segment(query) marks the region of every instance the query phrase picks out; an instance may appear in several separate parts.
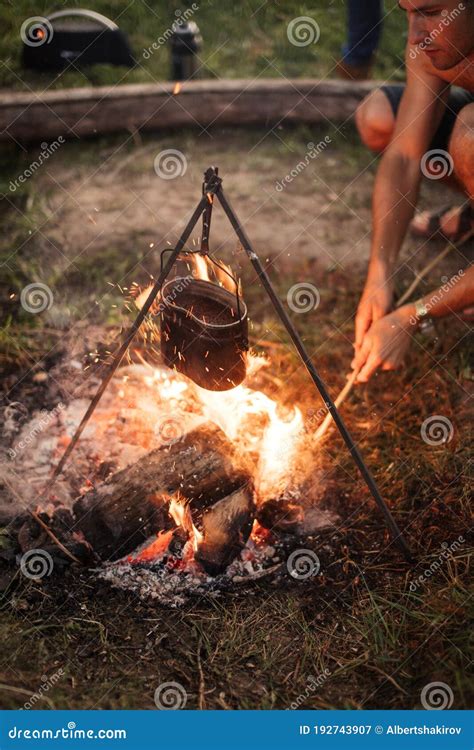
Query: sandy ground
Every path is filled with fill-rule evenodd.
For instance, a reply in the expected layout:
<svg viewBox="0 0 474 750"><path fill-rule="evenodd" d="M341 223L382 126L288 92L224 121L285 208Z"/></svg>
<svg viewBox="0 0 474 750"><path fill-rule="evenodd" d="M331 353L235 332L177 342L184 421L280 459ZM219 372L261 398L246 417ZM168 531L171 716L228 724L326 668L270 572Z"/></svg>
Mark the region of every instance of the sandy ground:
<svg viewBox="0 0 474 750"><path fill-rule="evenodd" d="M141 282L159 269L159 251L174 244L200 196L203 170L212 164L219 166L227 194L261 258L289 262L311 257L320 270L358 268L362 279L370 248L371 196L377 160L360 145L354 132L345 129L295 130L235 130L207 133L189 132L134 140L129 133L108 141L63 145L35 177L38 187L35 200L41 214L39 225L42 257L53 267L56 283L65 271L81 276L86 266L98 277L103 267L108 279L122 285L136 279ZM222 212L214 211L211 250L218 251L224 259L238 247L236 237ZM426 184L421 204L437 206L458 198L444 186ZM419 241L408 240L403 255L411 270L424 263L424 252L418 253ZM167 176L165 158L167 149L173 149L172 162L179 176L166 180L155 171L154 164ZM133 272L127 278L122 271L123 265ZM195 241L199 239L200 225L192 235Z"/></svg>
<svg viewBox="0 0 474 750"><path fill-rule="evenodd" d="M369 252L370 195L373 178L373 160L368 153L356 162L358 148L338 134L344 144L331 143L314 157L307 157L310 138L304 132L269 135L260 131L223 132L162 138L154 137L136 145L128 135L102 150L98 149L85 165L70 157L69 145L57 152L40 176L42 194L46 196L49 218L42 228L45 238L55 246L57 261L62 264L99 258L104 248L119 247L124 253L145 255L143 262L147 270L155 265L156 251L174 242L200 196L203 170L213 164L218 165L226 190L258 251L264 256L317 257L324 267L366 260ZM163 179L154 171L154 159L166 149L180 150L180 168L186 173L173 179ZM213 248L235 248L236 239L224 216L215 215L212 234ZM311 137L316 144L328 134L323 131Z"/></svg>

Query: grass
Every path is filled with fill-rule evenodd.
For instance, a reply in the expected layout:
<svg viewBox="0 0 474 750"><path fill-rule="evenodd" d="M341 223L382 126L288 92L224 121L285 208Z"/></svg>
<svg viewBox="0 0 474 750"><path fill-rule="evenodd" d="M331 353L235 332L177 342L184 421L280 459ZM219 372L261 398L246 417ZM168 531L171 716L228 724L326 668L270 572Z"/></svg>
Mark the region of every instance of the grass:
<svg viewBox="0 0 474 750"><path fill-rule="evenodd" d="M13 656L1 682L13 689L0 691L4 709L22 706L26 695L15 693L14 687L35 692L41 682L39 675L64 668L64 678L48 691L40 707L71 708L153 708L154 689L163 682L177 680L188 692L188 708L197 707L199 692L203 692L206 708L272 709L290 707L295 701L304 708L420 708L420 691L425 684L439 679L449 684L455 696L455 708L468 708L472 695L467 668L472 639L464 626L470 615L463 582L468 574L468 557L464 551L416 597L407 590L403 568L392 559L389 565L381 559L375 571L367 564L366 575L379 580L368 585L359 571L345 572L343 586L335 574L339 561L326 571L324 583L313 582L290 592L265 590L264 586L239 599L196 606L181 614L144 606L113 592L97 590L94 583L69 574L66 585L74 585L74 596L65 595L62 585L30 586L14 593L13 612L2 616L1 634ZM328 676L317 690L311 688L311 677ZM202 685L199 676L199 664L203 672ZM37 654L32 664L31 649ZM421 559L420 569L429 561Z"/></svg>
<svg viewBox="0 0 474 750"><path fill-rule="evenodd" d="M40 700L40 708L154 708L153 693L162 682L177 681L187 690L187 708L250 709L320 708L420 708L422 687L437 680L448 684L454 695L453 708L468 708L473 696L469 671L473 641L466 624L472 616L470 522L469 415L460 408L465 360L473 350L463 346L451 356L448 366L430 368L422 349L414 348L407 372L376 377L369 390L357 391L344 408L346 419L418 557L415 567L408 566L388 543L382 524L338 437L333 432L321 448L321 465L327 477L331 505L343 518L338 530L302 543L318 551L322 574L303 583L258 584L238 596L215 601L199 601L179 613L139 602L132 596L110 590L90 574L71 569L38 584L15 578L5 590L0 621L0 637L10 646L0 671L0 698L3 708L21 707L41 684L42 677L64 668L64 675ZM328 271L320 281L322 304L317 328L302 319L298 324L311 350L326 342L323 323L334 320L329 294L338 288L350 307L358 298L352 274ZM288 353L275 360L279 375L306 414L315 398L294 354ZM427 446L418 435L425 414L447 415L455 425L457 440L442 447ZM341 385L349 347L342 337L342 343L319 350L318 365L324 373L332 373L332 391ZM442 323L435 358L439 364L457 334ZM465 541L427 577L426 573L444 550L443 543L450 544L462 535ZM247 281L247 299L251 306L262 298L258 286ZM349 334L350 324L343 308L335 321ZM303 266L291 266L289 279L307 275ZM423 388L405 396L423 372ZM406 273L398 282L402 287L410 280ZM426 581L415 585L423 573ZM274 334L285 336L278 326Z"/></svg>
<svg viewBox="0 0 474 750"><path fill-rule="evenodd" d="M345 35L345 3L341 0L332 0L329 4L321 0L311 3L288 0L284 2L263 2L259 0L246 0L240 3L219 3L203 0L193 17L200 27L204 42L200 58L200 74L203 78L292 77L319 77L334 76L334 69ZM175 18L174 10L185 11L183 4L140 0L123 3L118 0L93 0L88 7L115 20L129 36L137 64L132 70L110 66L94 66L82 71L72 67L62 75L36 74L21 68L20 28L23 21L33 16L45 15L52 9L49 0L17 0L4 4L0 11L0 19L3 29L0 58L5 62L0 69L0 85L20 89L51 89L75 86L162 81L170 78L169 50L164 44L148 57L143 57L143 51L164 34ZM403 50L406 37L406 21L395 0L387 0L383 38L375 73L380 78L403 77ZM318 43L299 48L288 43L287 24L298 16L311 16L318 24L321 31ZM68 7L81 7L79 0L72 0Z"/></svg>

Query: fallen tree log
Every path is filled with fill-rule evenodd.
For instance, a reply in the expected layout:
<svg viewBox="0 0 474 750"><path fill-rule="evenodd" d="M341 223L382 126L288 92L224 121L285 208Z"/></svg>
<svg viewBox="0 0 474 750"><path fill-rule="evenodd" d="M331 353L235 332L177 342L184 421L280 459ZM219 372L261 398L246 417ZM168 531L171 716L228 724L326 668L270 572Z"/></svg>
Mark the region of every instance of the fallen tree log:
<svg viewBox="0 0 474 750"><path fill-rule="evenodd" d="M252 467L239 454L220 428L211 423L205 423L167 446L162 446L148 453L135 463L114 474L105 482L82 496L74 503L73 510L76 521L75 528L79 529L97 554L103 559L116 559L130 552L153 534L172 526L167 510L167 498L177 493L190 502L193 508L201 512L251 482Z"/></svg>
<svg viewBox="0 0 474 750"><path fill-rule="evenodd" d="M47 140L62 136L68 139L120 131L152 130L182 127L219 127L233 125L262 125L267 128L282 122L304 123L341 122L352 117L359 102L373 89L380 85L374 82L362 82L309 79L267 79L257 78L253 80L208 80L183 82L178 94L173 83L131 84L116 86L89 87L44 91L40 96L35 92L3 92L0 103L0 140L22 142Z"/></svg>

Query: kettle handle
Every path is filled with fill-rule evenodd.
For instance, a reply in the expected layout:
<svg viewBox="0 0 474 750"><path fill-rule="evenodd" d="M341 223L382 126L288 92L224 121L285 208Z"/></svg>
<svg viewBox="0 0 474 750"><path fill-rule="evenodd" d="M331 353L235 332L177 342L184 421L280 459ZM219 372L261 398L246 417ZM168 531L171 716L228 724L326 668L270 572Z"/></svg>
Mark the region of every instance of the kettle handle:
<svg viewBox="0 0 474 750"><path fill-rule="evenodd" d="M90 19L96 21L111 30L117 30L119 26L103 15L94 11L83 9L66 9L53 12L46 17L50 21L65 17L76 16Z"/></svg>

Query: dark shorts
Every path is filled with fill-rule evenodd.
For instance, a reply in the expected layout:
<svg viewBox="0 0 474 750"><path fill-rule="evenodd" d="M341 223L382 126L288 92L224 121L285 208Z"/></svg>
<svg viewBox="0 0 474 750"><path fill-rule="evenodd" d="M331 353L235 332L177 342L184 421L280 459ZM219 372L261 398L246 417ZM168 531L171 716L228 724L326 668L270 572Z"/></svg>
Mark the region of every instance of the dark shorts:
<svg viewBox="0 0 474 750"><path fill-rule="evenodd" d="M431 148L447 150L450 137L457 117L460 111L467 105L474 103L474 94L458 87L452 87L449 96L446 110L439 127L432 141ZM396 116L405 87L405 84L382 85L381 89L388 98L394 114Z"/></svg>

